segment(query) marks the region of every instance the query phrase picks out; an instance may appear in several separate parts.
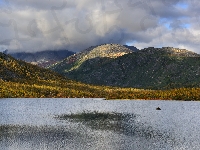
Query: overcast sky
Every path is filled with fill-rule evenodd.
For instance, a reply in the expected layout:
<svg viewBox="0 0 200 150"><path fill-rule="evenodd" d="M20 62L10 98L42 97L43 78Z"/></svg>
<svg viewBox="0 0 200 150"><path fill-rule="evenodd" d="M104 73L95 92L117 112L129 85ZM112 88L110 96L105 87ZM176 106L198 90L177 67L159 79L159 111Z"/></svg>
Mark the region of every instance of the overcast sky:
<svg viewBox="0 0 200 150"><path fill-rule="evenodd" d="M200 53L199 43L200 45L200 1L196 0L121 0L0 0L0 50L8 49L10 51L32 51L51 50L66 49L77 52L91 46L107 43L115 43L133 45L140 49L147 47L165 47L167 46L187 49L195 52Z"/></svg>

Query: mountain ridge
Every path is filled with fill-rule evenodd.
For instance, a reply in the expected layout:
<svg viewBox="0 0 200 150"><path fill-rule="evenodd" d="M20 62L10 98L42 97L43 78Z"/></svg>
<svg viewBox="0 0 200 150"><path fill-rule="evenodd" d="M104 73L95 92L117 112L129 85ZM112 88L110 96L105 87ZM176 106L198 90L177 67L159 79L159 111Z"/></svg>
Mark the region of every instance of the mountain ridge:
<svg viewBox="0 0 200 150"><path fill-rule="evenodd" d="M131 49L127 48L130 46L125 46L117 44L101 44L103 45L93 46L92 46L80 52L68 57L62 61L58 63L57 63L50 67L51 68L56 68L58 65L63 63L68 65L71 69L67 71L71 71L76 69L85 61L94 58L98 57L101 58L106 58L104 57L111 58L116 58L124 55L130 53L137 51L139 50L136 48L132 46L132 51ZM133 50L134 48L136 49L134 50Z"/></svg>
<svg viewBox="0 0 200 150"><path fill-rule="evenodd" d="M184 88L165 90L149 90L130 88L126 88L103 86L96 86L73 81L68 78L62 76L50 70L19 60L17 60L10 56L0 52L0 98L68 98L81 98L85 97L90 98L95 98L118 99L159 99L188 100L200 100L200 94L199 92L200 88ZM128 54L123 56L129 56ZM110 57L105 59L111 59Z"/></svg>
<svg viewBox="0 0 200 150"><path fill-rule="evenodd" d="M32 64L37 65L41 67L45 68L60 61L69 56L74 54L76 53L66 50L59 50L55 51L51 50L45 50L47 51L33 52L21 52L9 53L9 51L6 51L6 53L7 53L13 57L17 59L25 61Z"/></svg>
<svg viewBox="0 0 200 150"><path fill-rule="evenodd" d="M131 52L121 56L114 58L104 57L100 57L99 58L97 54L96 57L85 60L75 68L72 64L68 64L64 61L52 67L51 69L74 80L83 82L88 84L101 85L111 86L128 87L138 88L153 89L164 89L186 87L200 87L200 55L196 53L183 49L168 47L158 48L150 47L135 52ZM69 57L65 59L66 61Z"/></svg>

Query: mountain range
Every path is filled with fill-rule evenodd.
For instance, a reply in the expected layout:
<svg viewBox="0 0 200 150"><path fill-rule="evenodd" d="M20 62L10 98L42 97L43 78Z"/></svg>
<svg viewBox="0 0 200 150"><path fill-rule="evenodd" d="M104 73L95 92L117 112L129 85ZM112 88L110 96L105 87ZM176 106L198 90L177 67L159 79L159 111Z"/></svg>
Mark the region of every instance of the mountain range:
<svg viewBox="0 0 200 150"><path fill-rule="evenodd" d="M108 99L158 99L189 100L200 100L200 88L198 87L185 88L185 87L169 89L170 90L155 90L131 88L125 88L109 86L96 86L75 81L61 75L55 72L21 60L18 60L9 55L0 52L0 98L28 98L35 97L33 98L51 97L62 98L71 97L69 98L78 97L92 97L96 98L100 97ZM120 54L118 50L118 55L111 57L102 57L98 59L103 59L102 63L104 63L104 59L106 59L105 66L109 65L109 61L112 65L114 61L120 58L129 57L134 57L131 55L139 53L127 51L127 54L124 54L124 51L120 50L121 54ZM187 55L190 55L190 59L194 58L198 61L198 56L194 53L188 52ZM91 59L86 60L86 62L97 58L96 57ZM139 59L140 64L142 64L142 59ZM109 69L115 68L115 66L111 66ZM109 70L108 73L110 73L114 70ZM194 64L194 59L190 64ZM148 54L152 52L148 50ZM117 56L119 55L123 54L123 56ZM141 50L140 53L144 53ZM175 55L173 54L167 54L170 55ZM143 54L146 55L146 52ZM93 64L95 65L99 63Z"/></svg>
<svg viewBox="0 0 200 150"><path fill-rule="evenodd" d="M63 60L65 58L71 55L75 54L76 53L66 50L55 50L57 51L49 50L45 50L47 51L33 52L21 52L9 53L9 51L5 51L4 53L8 53L15 58L21 60L37 65L44 68L49 66L53 65L53 64Z"/></svg>
<svg viewBox="0 0 200 150"><path fill-rule="evenodd" d="M169 47L157 48L151 47L140 50L131 50L127 47L121 45L115 44L106 44L90 48L68 57L62 61L51 66L50 69L74 80L89 84L100 85L112 86L125 87L131 87L145 89L167 89L185 87L200 87L200 55L196 53L183 49Z"/></svg>

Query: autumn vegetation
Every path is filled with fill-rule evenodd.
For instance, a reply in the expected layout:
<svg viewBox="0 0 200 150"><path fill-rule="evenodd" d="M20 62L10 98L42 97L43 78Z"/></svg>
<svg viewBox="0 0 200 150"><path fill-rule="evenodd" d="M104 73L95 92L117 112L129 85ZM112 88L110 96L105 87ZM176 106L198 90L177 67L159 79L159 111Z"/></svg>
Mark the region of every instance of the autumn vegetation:
<svg viewBox="0 0 200 150"><path fill-rule="evenodd" d="M0 97L3 98L69 98L80 98L84 97L91 98L121 99L145 99L152 100L156 99L165 100L200 100L200 88L182 88L163 90L155 90L128 88L124 88L105 86L98 86L90 85L74 81L66 78L52 71L45 69L39 67L22 61L17 60L8 55L0 53Z"/></svg>

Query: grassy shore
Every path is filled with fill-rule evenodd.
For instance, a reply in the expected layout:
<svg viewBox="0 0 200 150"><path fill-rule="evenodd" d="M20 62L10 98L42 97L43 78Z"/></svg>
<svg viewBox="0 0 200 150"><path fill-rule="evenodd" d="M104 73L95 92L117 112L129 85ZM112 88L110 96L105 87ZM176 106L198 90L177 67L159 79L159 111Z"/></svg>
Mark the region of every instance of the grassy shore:
<svg viewBox="0 0 200 150"><path fill-rule="evenodd" d="M103 97L107 99L132 99L155 100L185 100L189 101L193 100L197 101L200 100L200 88L183 88L164 90L149 90L129 88L123 88L103 86L93 86L84 84L77 82L69 82L71 81L65 82L49 82L43 81L35 83L30 83L10 82L6 82L0 79L0 97L3 98L84 98L101 98Z"/></svg>

